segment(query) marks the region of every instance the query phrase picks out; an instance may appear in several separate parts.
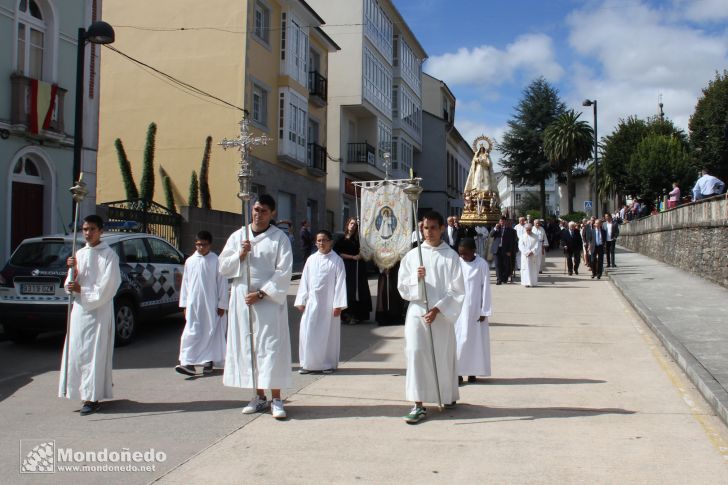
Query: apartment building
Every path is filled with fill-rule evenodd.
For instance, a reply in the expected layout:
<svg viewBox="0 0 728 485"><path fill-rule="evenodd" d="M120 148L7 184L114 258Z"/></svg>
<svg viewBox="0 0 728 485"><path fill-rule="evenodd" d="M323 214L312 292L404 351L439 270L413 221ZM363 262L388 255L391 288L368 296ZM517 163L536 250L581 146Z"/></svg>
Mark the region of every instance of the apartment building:
<svg viewBox="0 0 728 485"><path fill-rule="evenodd" d="M171 178L176 206L187 205L192 170L199 172L206 136L213 138L209 174L212 209L241 213L237 178L239 153L229 150L225 152L217 144L223 137L236 138L243 109L247 110L252 130L269 138L268 145L255 147L252 152L254 193L270 193L277 201L277 220L290 220L296 228L307 218L315 228L323 225L326 173L331 167L327 155L328 56L339 47L321 28L325 21L307 2L300 0L221 0L214 3L185 0L109 0L105 6L106 20L117 26L117 42L113 45L125 54L199 90L186 88L153 70L116 53L108 54L103 67L103 76L110 81L102 93L99 157L99 198L102 202L126 199L114 144L117 138L122 140L138 184L140 178L147 125L154 121L157 125L155 166L157 170L161 167ZM158 182L154 200L164 204L164 195Z"/></svg>
<svg viewBox="0 0 728 485"><path fill-rule="evenodd" d="M342 49L329 57L329 95L328 152L338 166L328 171L326 182L327 226L334 231L341 231L345 220L355 214L356 207L354 182L381 179L385 178L384 153L391 155L390 179L409 177L415 160L422 150L422 73L421 66L427 55L423 48L391 1L387 0L308 0L317 11L325 12L327 24L324 29Z"/></svg>
<svg viewBox="0 0 728 485"><path fill-rule="evenodd" d="M72 222L72 199L67 189L73 185L74 108L76 97L76 65L78 28L86 28L101 17L101 0L66 2L47 0L0 0L0 85L0 191L3 195L0 213L0 262L5 261L14 249L24 238L64 231ZM83 142L81 164L90 192L83 204L81 214L85 215L94 210L95 202L97 127L99 101L99 47L89 43L86 49L83 85L84 109Z"/></svg>
<svg viewBox="0 0 728 485"><path fill-rule="evenodd" d="M423 190L419 205L421 211L433 209L444 215L461 215L463 207L463 191L474 154L470 143L466 141L454 125L455 115L456 99L446 83L427 74L423 74L422 80L423 84L423 149L415 161L415 168L418 176L422 177Z"/></svg>

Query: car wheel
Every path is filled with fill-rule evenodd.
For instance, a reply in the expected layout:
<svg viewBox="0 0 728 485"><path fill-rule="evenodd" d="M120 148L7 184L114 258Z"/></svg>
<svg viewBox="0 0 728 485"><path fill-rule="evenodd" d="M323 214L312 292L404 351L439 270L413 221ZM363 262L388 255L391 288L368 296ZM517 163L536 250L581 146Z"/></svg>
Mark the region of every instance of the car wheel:
<svg viewBox="0 0 728 485"><path fill-rule="evenodd" d="M8 338L12 341L16 343L23 344L27 344L33 342L39 333L34 331L12 328L5 328L4 332Z"/></svg>
<svg viewBox="0 0 728 485"><path fill-rule="evenodd" d="M122 346L128 344L133 338L135 334L137 325L137 315L135 307L127 300L122 300L115 304L115 325L116 329L115 338L115 346Z"/></svg>

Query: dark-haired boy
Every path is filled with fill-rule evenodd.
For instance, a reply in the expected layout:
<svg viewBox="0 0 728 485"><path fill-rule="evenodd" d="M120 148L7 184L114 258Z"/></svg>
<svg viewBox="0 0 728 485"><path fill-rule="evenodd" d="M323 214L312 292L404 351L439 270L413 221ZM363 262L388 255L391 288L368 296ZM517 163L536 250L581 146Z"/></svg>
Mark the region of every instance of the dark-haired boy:
<svg viewBox="0 0 728 485"><path fill-rule="evenodd" d="M245 415L265 411L270 405L274 419L286 419L286 414L280 392L282 388L290 388L292 384L290 335L288 326L287 293L290 285L292 268L292 252L289 237L271 223L276 207L274 198L267 194L262 194L252 207L252 221L248 228L251 239L246 241L246 228L239 229L230 236L220 256L220 273L231 281L226 359L223 380L225 386L253 389L253 373L257 378L254 398L241 410ZM250 332L249 327L251 313L254 341L255 365L251 366ZM271 389L272 401L268 402L264 389ZM250 269L250 288L247 281L248 265Z"/></svg>
<svg viewBox="0 0 728 485"><path fill-rule="evenodd" d="M118 255L100 239L103 232L103 221L98 215L90 215L84 218L82 232L87 245L78 250L75 256L67 259L69 273L64 285L73 300L69 330L62 360L61 377L59 385L59 397L83 400L83 405L79 413L83 416L99 411L100 405L99 400L112 398L112 362L115 332L113 299L121 282Z"/></svg>
<svg viewBox="0 0 728 485"><path fill-rule="evenodd" d="M226 314L229 298L227 281L219 272L218 256L210 250L212 235L207 231L199 231L195 242L196 252L185 261L184 274L180 291L179 306L185 309L186 324L181 337L179 358L180 364L174 369L179 373L190 376L196 375L195 365L203 365L203 374L211 374L214 366L224 366L227 322Z"/></svg>
<svg viewBox="0 0 728 485"><path fill-rule="evenodd" d="M401 261L397 287L403 299L409 301L405 325L405 351L407 363L406 384L406 400L415 402L412 410L404 418L407 423L416 423L426 417L426 410L422 402L438 402L438 394L429 333L426 326L431 326L439 387L439 395L446 406L454 405L459 398L457 378L456 345L454 325L460 313L464 298L465 288L458 254L445 242L440 239L446 226L440 213L431 210L423 216L423 232L425 240L422 246L422 267L417 248L410 250Z"/></svg>

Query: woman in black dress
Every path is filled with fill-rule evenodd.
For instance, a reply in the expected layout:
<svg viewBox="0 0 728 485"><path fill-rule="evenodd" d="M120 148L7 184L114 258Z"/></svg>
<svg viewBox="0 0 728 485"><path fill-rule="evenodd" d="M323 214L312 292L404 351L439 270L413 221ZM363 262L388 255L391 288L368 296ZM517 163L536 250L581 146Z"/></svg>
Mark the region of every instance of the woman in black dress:
<svg viewBox="0 0 728 485"><path fill-rule="evenodd" d="M366 264L360 254L360 247L358 231L358 224L355 218L349 218L346 223L344 236L337 241L333 250L340 255L344 262L346 273L347 301L347 307L341 315L342 321L353 324L369 320L372 307L371 296L368 283Z"/></svg>

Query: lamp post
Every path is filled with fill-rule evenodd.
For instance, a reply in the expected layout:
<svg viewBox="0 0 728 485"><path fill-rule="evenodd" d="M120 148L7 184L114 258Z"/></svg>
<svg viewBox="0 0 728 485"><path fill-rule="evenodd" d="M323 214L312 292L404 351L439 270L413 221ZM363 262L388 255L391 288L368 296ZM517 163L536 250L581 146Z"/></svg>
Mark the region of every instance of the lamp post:
<svg viewBox="0 0 728 485"><path fill-rule="evenodd" d="M594 130L594 161L595 165L594 190L594 215L599 216L599 206L598 183L599 164L598 163L598 146L597 123L597 99L591 100L587 99L583 101L582 105L586 107L593 106Z"/></svg>
<svg viewBox="0 0 728 485"><path fill-rule="evenodd" d="M81 166L81 156L83 144L82 132L83 128L84 65L85 55L85 47L87 42L94 44L109 44L114 42L115 38L115 34L111 25L102 21L98 21L92 23L87 30L83 28L78 28L77 49L77 68L76 75L75 108L74 147L73 170L73 181L80 180Z"/></svg>

